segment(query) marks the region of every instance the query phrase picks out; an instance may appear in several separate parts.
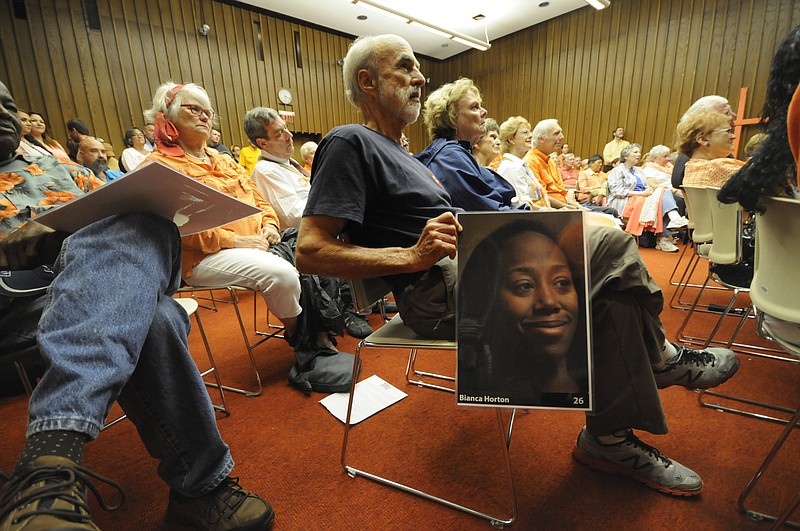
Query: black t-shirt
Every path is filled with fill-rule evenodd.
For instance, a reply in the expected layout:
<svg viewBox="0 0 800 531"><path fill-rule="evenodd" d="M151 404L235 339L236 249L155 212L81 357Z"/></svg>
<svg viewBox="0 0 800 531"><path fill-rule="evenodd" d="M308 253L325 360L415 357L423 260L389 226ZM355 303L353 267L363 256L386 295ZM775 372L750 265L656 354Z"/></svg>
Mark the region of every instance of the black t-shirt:
<svg viewBox="0 0 800 531"><path fill-rule="evenodd" d="M451 206L449 195L426 167L408 154L406 150L392 139L360 125L345 125L333 129L319 144L312 169L311 187L304 215L323 215L347 220L345 231L355 245L373 248L396 247L409 247L415 244L427 221L447 211L456 212L461 210Z"/></svg>

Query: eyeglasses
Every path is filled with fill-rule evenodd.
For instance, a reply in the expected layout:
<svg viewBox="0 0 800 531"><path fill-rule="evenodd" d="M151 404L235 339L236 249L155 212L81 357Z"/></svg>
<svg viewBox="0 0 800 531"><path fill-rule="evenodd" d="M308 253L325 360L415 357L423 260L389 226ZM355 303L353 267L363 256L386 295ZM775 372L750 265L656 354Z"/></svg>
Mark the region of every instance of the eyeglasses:
<svg viewBox="0 0 800 531"><path fill-rule="evenodd" d="M733 133L733 129L734 128L730 127L725 129L720 129L713 131L710 133L709 134L719 133L720 132L724 132L728 134L732 134Z"/></svg>
<svg viewBox="0 0 800 531"><path fill-rule="evenodd" d="M188 109L193 115L198 116L205 115L209 120L213 120L215 116L215 111L213 110L204 109L198 105L190 104L183 104L179 107Z"/></svg>

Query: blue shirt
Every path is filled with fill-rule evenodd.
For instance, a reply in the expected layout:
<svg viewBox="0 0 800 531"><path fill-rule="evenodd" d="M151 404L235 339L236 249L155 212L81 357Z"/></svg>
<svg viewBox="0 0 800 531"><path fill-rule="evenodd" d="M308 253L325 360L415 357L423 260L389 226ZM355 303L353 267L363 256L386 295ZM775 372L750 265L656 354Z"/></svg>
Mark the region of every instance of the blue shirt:
<svg viewBox="0 0 800 531"><path fill-rule="evenodd" d="M470 152L469 142L454 140L440 139L434 140L427 148L414 156L433 173L451 197L452 205L468 211L501 211L512 210L511 201L517 195L513 186L493 171L480 165Z"/></svg>

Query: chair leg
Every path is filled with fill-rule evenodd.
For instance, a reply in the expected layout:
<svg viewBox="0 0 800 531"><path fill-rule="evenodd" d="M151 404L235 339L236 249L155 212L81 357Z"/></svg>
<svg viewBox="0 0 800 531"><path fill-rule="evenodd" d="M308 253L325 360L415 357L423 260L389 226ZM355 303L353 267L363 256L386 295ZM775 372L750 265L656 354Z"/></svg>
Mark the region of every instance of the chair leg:
<svg viewBox="0 0 800 531"><path fill-rule="evenodd" d="M212 373L215 383L204 382L207 387L213 387L217 388L220 394L221 401L221 405L212 404L215 410L222 412L226 416L230 416L230 411L228 407L226 398L224 393L225 389L221 382L217 367L206 335L200 317L196 311L194 317L202 338L211 368L201 373L201 377L205 377L207 374Z"/></svg>
<svg viewBox="0 0 800 531"><path fill-rule="evenodd" d="M352 379L345 422L341 459L341 463L346 473L352 478L360 476L373 481L423 498L488 521L493 527L500 528L513 523L517 516L517 507L510 461L508 451L516 410L512 410L507 429L504 423L502 415L502 408L496 408L502 444L505 471L509 483L511 503L511 515L507 517L494 516L428 493L420 490L365 471L348 465L347 460L347 451L349 434L351 427L350 421L352 412L357 373L364 341L362 340L356 348Z"/></svg>
<svg viewBox="0 0 800 531"><path fill-rule="evenodd" d="M32 393L32 387L27 372L25 368L22 364L18 362L13 362L20 380L27 397L31 398L30 397Z"/></svg>
<svg viewBox="0 0 800 531"><path fill-rule="evenodd" d="M766 471L782 446L788 437L800 422L800 406L794 414L773 446L760 467L745 488L739 498L738 503L739 510L751 518L758 521L767 520L775 523L770 529L777 529L785 523L794 527L800 527L800 523L788 521L788 518L800 503L800 493L795 497L778 517L760 512L746 507L745 503L750 494L762 476Z"/></svg>
<svg viewBox="0 0 800 531"><path fill-rule="evenodd" d="M447 387L426 382L421 379L425 377L435 379L446 381L455 382L455 378L450 376L443 375L422 371L418 371L416 368L417 349L413 348L410 351L405 376L408 383L422 387L433 389L446 392L455 393L455 388ZM420 379L415 380L411 380L411 373Z"/></svg>

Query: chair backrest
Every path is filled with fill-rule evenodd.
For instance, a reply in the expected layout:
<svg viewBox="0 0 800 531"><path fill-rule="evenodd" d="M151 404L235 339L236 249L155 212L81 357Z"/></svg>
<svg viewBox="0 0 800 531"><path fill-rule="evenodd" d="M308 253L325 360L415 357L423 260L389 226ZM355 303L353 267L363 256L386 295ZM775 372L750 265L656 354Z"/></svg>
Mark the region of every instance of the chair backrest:
<svg viewBox="0 0 800 531"><path fill-rule="evenodd" d="M685 184L683 187L685 201L691 210L690 214L691 218L694 223L694 231L692 234L692 240L696 243L706 243L711 241L713 236L713 227L710 207L707 194L704 187L687 186Z"/></svg>
<svg viewBox="0 0 800 531"><path fill-rule="evenodd" d="M356 311L365 311L369 309L391 291L391 287L386 281L379 277L350 280L351 294Z"/></svg>
<svg viewBox="0 0 800 531"><path fill-rule="evenodd" d="M737 204L723 204L716 198L720 188L706 187L707 201L710 210L712 221L712 245L708 254L708 259L717 264L735 264L742 260L742 207Z"/></svg>
<svg viewBox="0 0 800 531"><path fill-rule="evenodd" d="M765 202L766 212L756 218L756 241L754 275L751 285L750 297L755 306L764 313L792 323L800 323L800 281L798 283L797 248L800 243L800 201L786 198L771 198Z"/></svg>

